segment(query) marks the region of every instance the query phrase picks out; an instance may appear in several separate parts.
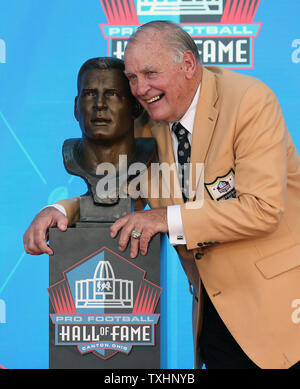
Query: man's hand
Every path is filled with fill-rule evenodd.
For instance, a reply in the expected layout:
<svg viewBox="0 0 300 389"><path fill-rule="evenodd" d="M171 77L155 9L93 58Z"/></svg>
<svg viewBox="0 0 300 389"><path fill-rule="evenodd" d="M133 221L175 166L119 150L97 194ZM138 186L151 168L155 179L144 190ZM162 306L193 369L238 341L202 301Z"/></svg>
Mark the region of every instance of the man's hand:
<svg viewBox="0 0 300 389"><path fill-rule="evenodd" d="M121 230L119 241L119 248L122 252L126 249L129 239L131 240L131 248L130 252L131 258L135 258L138 254L139 248L142 255L147 255L148 245L151 238L157 233L168 233L167 216L167 209L163 208L150 210L135 212L129 214L117 220L110 228L110 234L112 238L116 237L120 228ZM133 230L140 232L141 234L140 238L138 239L131 237L131 234Z"/></svg>
<svg viewBox="0 0 300 389"><path fill-rule="evenodd" d="M68 221L67 217L61 212L54 207L47 207L38 213L33 220L31 224L25 233L23 237L24 246L26 253L34 255L39 255L44 253L49 255L53 255L53 252L46 242L47 238L46 239L48 228L53 227L58 227L61 231L65 231L67 229Z"/></svg>

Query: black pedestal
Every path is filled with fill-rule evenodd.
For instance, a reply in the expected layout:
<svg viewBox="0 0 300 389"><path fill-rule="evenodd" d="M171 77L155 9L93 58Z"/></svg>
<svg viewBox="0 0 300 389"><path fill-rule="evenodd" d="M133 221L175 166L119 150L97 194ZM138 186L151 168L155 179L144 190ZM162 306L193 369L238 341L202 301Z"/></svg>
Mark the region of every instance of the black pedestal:
<svg viewBox="0 0 300 389"><path fill-rule="evenodd" d="M49 295L50 299L49 346L50 353L49 364L51 369L153 369L160 368L160 307L159 300L161 291L160 284L160 239L158 235L151 240L147 256L139 256L134 259L130 259L129 246L125 252L118 251L118 237L112 240L109 235L110 223L102 223L96 227L89 223L81 223L76 227L70 228L64 233L55 228L49 230L49 244L55 253L50 258L50 280Z"/></svg>

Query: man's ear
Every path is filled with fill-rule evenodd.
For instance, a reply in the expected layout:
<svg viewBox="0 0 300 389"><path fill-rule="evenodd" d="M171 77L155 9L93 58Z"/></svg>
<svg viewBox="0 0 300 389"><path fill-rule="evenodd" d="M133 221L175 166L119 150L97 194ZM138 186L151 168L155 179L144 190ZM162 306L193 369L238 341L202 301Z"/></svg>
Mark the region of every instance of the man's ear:
<svg viewBox="0 0 300 389"><path fill-rule="evenodd" d="M132 104L133 106L132 111L132 115L134 120L141 115L144 110L140 103L135 99L134 99Z"/></svg>
<svg viewBox="0 0 300 389"><path fill-rule="evenodd" d="M79 121L77 107L77 101L78 97L76 95L74 102L74 115L77 121Z"/></svg>
<svg viewBox="0 0 300 389"><path fill-rule="evenodd" d="M191 79L193 76L196 70L197 65L196 60L192 52L193 51L187 50L184 54L182 62L182 65L185 72L186 76L187 79Z"/></svg>

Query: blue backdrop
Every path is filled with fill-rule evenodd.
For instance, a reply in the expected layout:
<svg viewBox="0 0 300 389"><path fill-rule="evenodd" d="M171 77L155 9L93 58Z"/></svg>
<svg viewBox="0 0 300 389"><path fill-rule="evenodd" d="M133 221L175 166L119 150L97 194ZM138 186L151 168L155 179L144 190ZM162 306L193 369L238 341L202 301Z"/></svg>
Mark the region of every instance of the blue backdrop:
<svg viewBox="0 0 300 389"><path fill-rule="evenodd" d="M1 0L0 5L0 127L2 139L0 156L2 177L1 181L0 254L0 365L9 368L48 368L48 256L27 256L23 250L22 236L35 214L44 206L60 199L81 194L86 190L83 181L67 174L62 164L61 149L64 139L81 136L80 130L73 116L73 104L76 93L76 78L79 67L87 58L110 55L121 56L126 38L135 25L154 19L169 19L183 24L196 40L205 63L226 66L257 77L269 85L277 93L288 127L299 151L300 145L299 125L300 121L300 35L299 26L300 0L291 0L285 3L278 0L215 0L220 13L212 11L205 0L198 0L200 8L186 15L180 7L180 0L176 1L177 8L171 16L170 9L162 14L154 0L119 1L106 3L95 0L12 0L8 1ZM162 250L162 350L162 368L193 368L193 359L191 320L191 299L187 282L174 251L164 238ZM220 54L225 45L229 49ZM173 3L163 0L168 5Z"/></svg>

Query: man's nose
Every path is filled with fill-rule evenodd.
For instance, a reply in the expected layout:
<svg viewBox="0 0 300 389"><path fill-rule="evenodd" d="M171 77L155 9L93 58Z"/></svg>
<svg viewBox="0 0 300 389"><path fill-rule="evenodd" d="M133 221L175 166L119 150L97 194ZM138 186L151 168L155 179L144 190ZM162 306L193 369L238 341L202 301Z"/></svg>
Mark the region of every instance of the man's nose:
<svg viewBox="0 0 300 389"><path fill-rule="evenodd" d="M150 89L150 86L148 82L144 77L141 77L137 79L135 91L137 96L145 96Z"/></svg>
<svg viewBox="0 0 300 389"><path fill-rule="evenodd" d="M105 95L103 94L99 94L95 97L94 104L94 105L96 109L105 109L107 108L107 104Z"/></svg>

